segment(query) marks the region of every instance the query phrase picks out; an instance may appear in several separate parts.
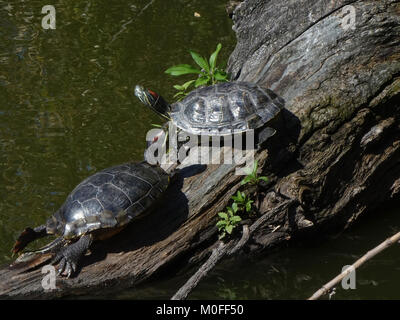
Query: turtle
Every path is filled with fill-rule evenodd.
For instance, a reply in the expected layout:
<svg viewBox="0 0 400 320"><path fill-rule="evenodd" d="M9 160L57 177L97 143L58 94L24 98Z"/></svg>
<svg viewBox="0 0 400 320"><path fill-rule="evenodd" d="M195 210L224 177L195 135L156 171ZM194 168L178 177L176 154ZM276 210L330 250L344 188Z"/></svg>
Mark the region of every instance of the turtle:
<svg viewBox="0 0 400 320"><path fill-rule="evenodd" d="M180 129L190 134L197 135L220 136L224 136L243 133L252 130L256 130L256 144L259 148L267 139L275 134L276 130L268 126L268 123L278 115L284 106L284 100L271 90L262 88L255 83L247 82L222 82L211 86L197 88L191 92L182 100L170 105L166 100L152 90L146 89L140 85L135 86L134 94L145 105L149 107L164 118L171 121Z"/></svg>
<svg viewBox="0 0 400 320"><path fill-rule="evenodd" d="M144 161L127 163L102 170L88 177L73 189L62 206L49 218L45 224L35 228L26 228L18 238L12 250L15 254L21 252L27 244L39 238L49 235L59 236L54 241L39 250L26 252L15 261L17 262L28 261L40 254L52 253L52 265L59 262L58 275L70 277L76 271L79 260L89 248L94 240L103 240L121 231L128 223L150 211L153 205L162 197L170 182L171 175L158 166L154 166Z"/></svg>

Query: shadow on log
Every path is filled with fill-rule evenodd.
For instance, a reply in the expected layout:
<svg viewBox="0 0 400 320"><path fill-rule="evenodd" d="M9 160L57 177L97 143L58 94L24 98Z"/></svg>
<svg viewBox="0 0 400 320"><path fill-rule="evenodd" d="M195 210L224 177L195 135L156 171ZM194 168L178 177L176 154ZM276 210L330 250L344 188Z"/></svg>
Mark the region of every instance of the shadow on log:
<svg viewBox="0 0 400 320"><path fill-rule="evenodd" d="M230 58L228 68L234 80L257 82L260 86L270 88L286 100L287 113L283 113L277 135L270 139L266 149L255 154L264 175L270 176L269 190L258 197L262 219L258 219L246 247L246 251L264 251L295 237L299 233L316 234L326 229L345 228L369 210L373 210L388 200L400 197L400 0L336 0L316 0L283 1L246 0L238 5L233 12L234 29L237 35L238 43ZM172 264L183 260L195 264L205 260L217 242L216 214L227 205L231 197L240 187L241 177L234 174L234 165L208 165L205 171L183 178L181 185L172 186L167 194L165 203L159 210L108 241L93 247L91 256L84 257L82 270L76 277L68 280L57 278L57 289L46 293L41 286L42 275L39 269L24 273L4 268L0 270L0 298L49 298L79 295L94 295L130 287L142 282ZM271 215L267 214L287 199L296 200L296 205ZM345 25L344 21L354 22L353 28ZM356 12L353 20L349 19L350 12Z"/></svg>

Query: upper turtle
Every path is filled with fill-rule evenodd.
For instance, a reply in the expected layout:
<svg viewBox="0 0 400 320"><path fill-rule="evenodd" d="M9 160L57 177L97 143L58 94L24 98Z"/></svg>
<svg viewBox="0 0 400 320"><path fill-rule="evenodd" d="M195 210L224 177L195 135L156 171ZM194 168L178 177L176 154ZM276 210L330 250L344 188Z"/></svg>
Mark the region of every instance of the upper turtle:
<svg viewBox="0 0 400 320"><path fill-rule="evenodd" d="M188 133L198 135L228 135L245 132L252 129L256 129L261 127L277 116L284 105L283 99L279 97L270 89L264 89L254 83L244 82L225 82L206 87L199 88L193 91L181 101L170 105L160 96L151 90L147 90L138 85L135 88L135 94L142 102L167 119L171 119L176 126Z"/></svg>

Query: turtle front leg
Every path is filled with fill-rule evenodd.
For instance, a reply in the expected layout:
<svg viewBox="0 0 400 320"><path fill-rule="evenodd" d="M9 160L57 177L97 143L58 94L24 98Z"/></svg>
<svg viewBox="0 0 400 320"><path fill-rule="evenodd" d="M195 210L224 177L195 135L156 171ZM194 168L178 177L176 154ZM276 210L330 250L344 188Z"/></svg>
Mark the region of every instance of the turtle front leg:
<svg viewBox="0 0 400 320"><path fill-rule="evenodd" d="M256 148L259 149L260 149L263 144L266 140L276 134L276 130L270 127L265 127L260 130L257 135L257 141Z"/></svg>
<svg viewBox="0 0 400 320"><path fill-rule="evenodd" d="M89 248L93 240L93 236L90 234L82 236L77 242L62 248L60 250L52 261L52 264L59 262L58 274L62 276L66 276L68 278L74 273L76 272L78 263L81 258L84 254Z"/></svg>
<svg viewBox="0 0 400 320"><path fill-rule="evenodd" d="M33 229L29 227L24 230L20 235L17 240L12 249L13 254L16 254L23 250L30 242L48 235L47 231L46 230L46 225L42 225Z"/></svg>

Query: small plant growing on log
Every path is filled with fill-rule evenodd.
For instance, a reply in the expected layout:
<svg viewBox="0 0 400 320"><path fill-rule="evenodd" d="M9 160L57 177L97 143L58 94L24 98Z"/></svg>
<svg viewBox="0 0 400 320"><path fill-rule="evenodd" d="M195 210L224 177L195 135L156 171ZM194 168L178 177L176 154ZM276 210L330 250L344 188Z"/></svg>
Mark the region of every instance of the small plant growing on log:
<svg viewBox="0 0 400 320"><path fill-rule="evenodd" d="M227 234L232 234L233 230L239 223L242 219L239 213L250 213L252 209L252 204L254 201L249 198L244 192L237 191L236 195L231 197L234 201L231 207L227 207L225 212L218 212L219 220L216 225L220 233L219 239L223 239Z"/></svg>
<svg viewBox="0 0 400 320"><path fill-rule="evenodd" d="M253 210L253 206L254 200L251 199L245 192L237 191L236 195L232 196L233 203L231 207L226 207L226 212L218 212L219 219L216 225L220 233L219 238L220 240L226 237L227 234L231 235L236 226L242 221L242 217L246 214L250 216ZM259 162L255 161L252 169L247 172L247 176L242 180L241 185L245 185L247 184L254 185L258 185L260 181L268 182L268 178L264 176L258 176L257 172L258 168L258 163Z"/></svg>
<svg viewBox="0 0 400 320"><path fill-rule="evenodd" d="M251 184L252 185L258 185L260 181L268 182L269 181L267 177L265 176L258 176L257 172L258 168L258 161L255 161L253 165L253 169L248 169L245 171L247 174L247 176L242 180L241 185Z"/></svg>
<svg viewBox="0 0 400 320"><path fill-rule="evenodd" d="M250 213L252 209L252 203L254 203L254 201L249 198L244 192L237 191L237 194L234 196L232 196L232 200L233 199L235 204L238 206L239 210L240 211L248 213Z"/></svg>
<svg viewBox="0 0 400 320"><path fill-rule="evenodd" d="M240 216L236 214L238 210L238 205L234 202L231 207L226 207L226 212L219 212L218 215L220 219L219 220L216 225L220 233L219 240L223 239L227 234L232 234L232 233L234 229L237 225L242 220Z"/></svg>
<svg viewBox="0 0 400 320"><path fill-rule="evenodd" d="M192 66L187 64L182 64L171 67L164 72L173 76L177 76L189 74L197 74L198 78L187 82L181 85L174 85L174 89L178 90L174 97L178 97L178 101L179 100L185 97L188 93L189 88L194 85L195 88L205 85L213 85L219 82L228 82L228 75L221 67L217 67L216 63L218 55L222 47L223 46L219 43L215 51L213 52L208 60L203 57L196 52L190 51L191 56L195 62L201 69Z"/></svg>

